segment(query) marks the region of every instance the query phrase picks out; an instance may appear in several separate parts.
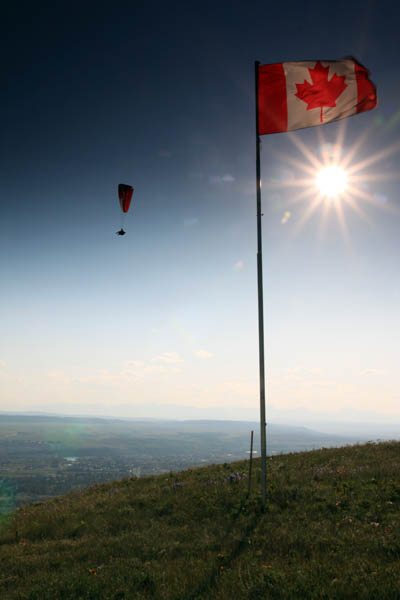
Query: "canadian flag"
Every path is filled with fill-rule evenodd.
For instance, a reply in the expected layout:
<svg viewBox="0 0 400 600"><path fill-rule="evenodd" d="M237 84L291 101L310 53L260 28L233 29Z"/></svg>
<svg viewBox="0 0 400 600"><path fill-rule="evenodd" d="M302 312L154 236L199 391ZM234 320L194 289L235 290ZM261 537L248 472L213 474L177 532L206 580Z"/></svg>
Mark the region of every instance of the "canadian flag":
<svg viewBox="0 0 400 600"><path fill-rule="evenodd" d="M348 117L354 114L375 108L377 104L376 88L369 78L369 71L352 57L336 61L308 61L286 62L258 66L258 135L284 132L314 126Z"/></svg>

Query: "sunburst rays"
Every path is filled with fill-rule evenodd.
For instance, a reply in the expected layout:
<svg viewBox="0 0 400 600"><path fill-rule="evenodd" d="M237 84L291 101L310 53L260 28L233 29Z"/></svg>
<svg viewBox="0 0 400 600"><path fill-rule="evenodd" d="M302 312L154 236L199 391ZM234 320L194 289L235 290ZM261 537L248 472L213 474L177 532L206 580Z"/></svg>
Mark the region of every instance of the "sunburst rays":
<svg viewBox="0 0 400 600"><path fill-rule="evenodd" d="M304 203L305 207L293 230L297 234L317 211L322 208L320 232L324 229L330 212L334 211L345 239L349 240L349 233L346 222L345 213L347 207L371 226L372 222L364 207L369 204L400 215L400 210L395 206L389 204L382 204L377 195L369 192L367 187L370 183L400 179L400 174L385 172L371 172L370 168L385 160L400 150L400 141L392 144L355 162L356 154L364 149L368 139L374 131L373 127L364 131L349 148L345 149L345 141L347 124L344 119L338 125L338 130L334 143L327 142L321 127L315 128L318 140L319 155L310 149L296 132L289 133L288 138L300 154L300 158L276 152L274 154L282 163L292 167L300 173L299 177L290 177L280 181L272 181L267 184L268 189L291 188L296 191L290 199L288 208L293 204ZM335 194L321 184L318 189L318 174L328 168L337 169L336 175L345 174L346 184Z"/></svg>

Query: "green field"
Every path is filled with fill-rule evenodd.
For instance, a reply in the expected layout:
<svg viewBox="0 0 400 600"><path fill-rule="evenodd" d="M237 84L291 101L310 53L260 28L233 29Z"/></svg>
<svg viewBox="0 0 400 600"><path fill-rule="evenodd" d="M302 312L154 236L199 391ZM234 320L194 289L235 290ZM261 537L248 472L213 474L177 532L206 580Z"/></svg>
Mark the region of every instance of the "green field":
<svg viewBox="0 0 400 600"><path fill-rule="evenodd" d="M3 517L0 538L0 597L5 600L151 599L180 600L208 599L223 600L294 599L345 599L392 600L400 598L400 442L385 442L275 456L268 459L268 498L265 511L261 510L259 491L260 467L258 458L254 463L252 491L248 498L248 461L215 465L143 478L128 478L99 485L42 503L30 505Z"/></svg>

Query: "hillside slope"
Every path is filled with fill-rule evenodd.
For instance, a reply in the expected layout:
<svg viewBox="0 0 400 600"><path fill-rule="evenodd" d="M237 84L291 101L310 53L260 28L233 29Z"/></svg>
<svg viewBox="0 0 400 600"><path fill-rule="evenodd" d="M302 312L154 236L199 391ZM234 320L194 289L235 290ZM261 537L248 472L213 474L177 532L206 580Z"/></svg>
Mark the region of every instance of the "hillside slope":
<svg viewBox="0 0 400 600"><path fill-rule="evenodd" d="M380 600L400 598L400 442L386 442L276 456L268 459L268 500L265 512L260 511L259 485L260 471L259 459L253 463L253 491L248 499L247 461L218 465L139 479L125 479L95 486L83 491L25 507L2 519L0 534L0 597L4 600L155 599L184 600L204 599L231 600L270 598L290 600L339 598Z"/></svg>

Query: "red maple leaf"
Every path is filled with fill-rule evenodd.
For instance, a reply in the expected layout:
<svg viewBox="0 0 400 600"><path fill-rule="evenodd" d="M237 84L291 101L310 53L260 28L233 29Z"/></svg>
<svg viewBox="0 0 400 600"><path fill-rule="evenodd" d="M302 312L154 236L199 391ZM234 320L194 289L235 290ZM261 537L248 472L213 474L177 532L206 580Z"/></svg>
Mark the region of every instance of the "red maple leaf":
<svg viewBox="0 0 400 600"><path fill-rule="evenodd" d="M323 123L323 107L336 107L336 100L342 93L347 86L345 82L345 76L339 76L335 73L328 82L329 70L329 66L323 67L321 62L317 61L315 68L308 68L313 84L312 86L306 79L303 84L296 84L297 90L296 97L307 103L307 110L309 110L320 107L321 113L320 122Z"/></svg>

